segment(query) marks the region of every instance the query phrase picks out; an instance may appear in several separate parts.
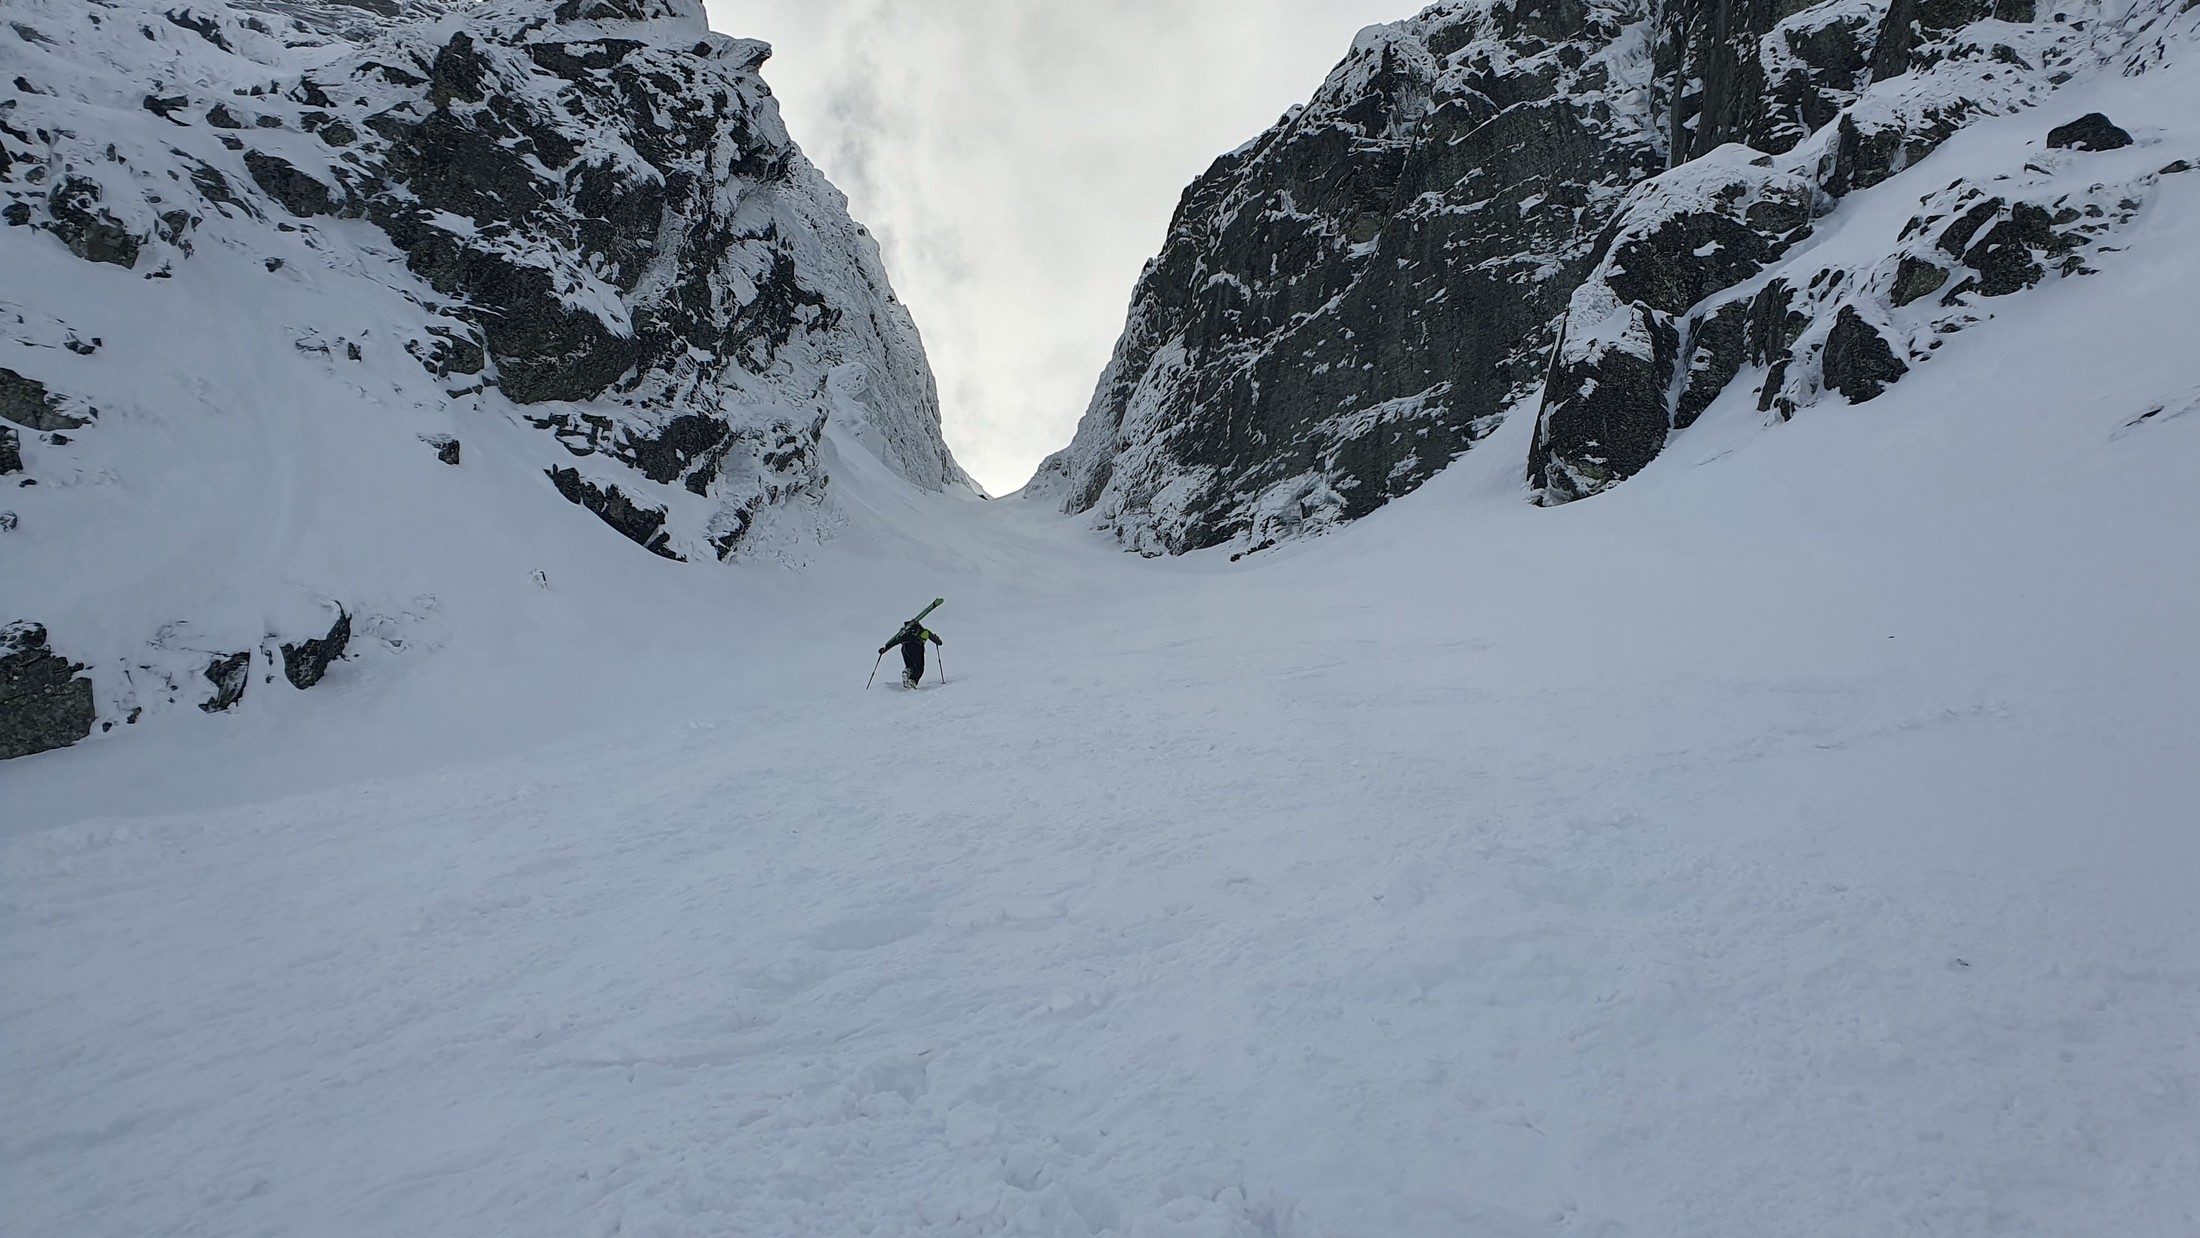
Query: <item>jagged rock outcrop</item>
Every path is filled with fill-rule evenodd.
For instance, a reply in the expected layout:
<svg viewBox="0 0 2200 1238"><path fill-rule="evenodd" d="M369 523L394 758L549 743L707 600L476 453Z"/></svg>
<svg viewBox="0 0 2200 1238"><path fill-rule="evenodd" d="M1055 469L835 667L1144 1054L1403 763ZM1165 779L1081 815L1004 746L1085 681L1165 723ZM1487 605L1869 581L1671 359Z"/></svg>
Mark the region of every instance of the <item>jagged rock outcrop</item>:
<svg viewBox="0 0 2200 1238"><path fill-rule="evenodd" d="M2090 151L2101 151L2119 149L2133 143L2130 134L2110 121L2104 114L2095 111L2049 131L2047 145L2050 149L2071 148Z"/></svg>
<svg viewBox="0 0 2200 1238"><path fill-rule="evenodd" d="M1775 155L1733 145L1660 175L1637 191L1592 275L1573 296L1540 410L1528 468L1529 482L1545 505L1590 496L1640 471L1745 371L1754 375L1757 408L1786 419L1831 392L1854 404L1875 398L1938 348L1942 338L1992 315L1987 301L2029 289L2047 278L2087 273L2084 251L2132 219L2162 174L2156 171L2073 189L2057 176L2059 156L2041 155L1986 180L1961 179L1926 194L1900 231L1873 239L1869 259L1821 262L1783 256L1809 229L1787 215L1758 219L1698 251L1688 246L1736 211L1702 191L1707 165L1745 166L1757 176L1809 187L1814 215L1826 213L1837 198L1881 183L1929 154L1970 119L2034 106L2078 71L2099 67L2091 33L2061 20L2021 26L1971 7L1950 15L1898 2L1879 24L1876 47L1902 46L1902 56L1870 58L1852 96L1802 141ZM1635 237L1663 237L1662 259L1705 269L1679 296L1644 289ZM2118 129L2096 114L2051 131L2043 148L2116 149ZM2162 0L2136 9L2132 26L2140 39L2197 18ZM1950 32L1948 21L1982 19ZM2030 18L2004 3L2005 16Z"/></svg>
<svg viewBox="0 0 2200 1238"><path fill-rule="evenodd" d="M240 648L308 687L334 658L390 652L425 612L418 588L359 578L380 551L333 557L288 532L308 517L373 533L378 512L316 513L314 478L290 476L297 452L323 452L329 469L410 467L373 449L382 425L411 445L403 459L455 464L463 428L469 468L370 488L374 502L402 503L419 486L524 487L531 513L576 537L689 562L788 552L834 527L826 430L866 447L909 484L935 490L969 485L943 444L933 381L911 318L889 288L875 244L791 139L760 71L770 47L708 30L701 0L11 0L0 41L0 201L0 419L11 424L6 463L33 471L18 514L39 569L4 582L0 620L35 615L66 642L93 625L97 565L66 546L78 531L116 532L98 496L128 496L140 543L167 539L193 561L164 579L173 598L144 600L140 642L83 649L106 718L178 704L252 709ZM191 324L122 308L186 288ZM347 599L343 640L312 612L333 596Z"/></svg>
<svg viewBox="0 0 2200 1238"><path fill-rule="evenodd" d="M1627 189L1663 166L1637 43L1646 14L1640 4L1478 0L1438 4L1413 20L1367 30L1312 100L1245 147L1221 158L1184 193L1163 250L1140 279L1126 328L1072 445L1043 465L1029 492L1091 515L1133 550L1169 554L1232 542L1245 545L1359 516L1419 485L1487 433L1540 380L1551 326Z"/></svg>
<svg viewBox="0 0 2200 1238"><path fill-rule="evenodd" d="M91 733L96 717L92 682L78 674L86 668L54 652L48 645L48 634L41 624L17 622L0 629L0 761L71 745Z"/></svg>
<svg viewBox="0 0 2200 1238"><path fill-rule="evenodd" d="M0 367L0 418L28 429L40 431L60 431L77 429L90 423L96 416L96 408L73 412L68 402L49 390L45 383L25 376L5 367Z"/></svg>
<svg viewBox="0 0 2200 1238"><path fill-rule="evenodd" d="M321 681L334 661L342 656L350 641L352 633L352 619L350 613L339 608L339 615L327 633L320 637L282 645L281 650L285 677L295 687L301 690L310 689Z"/></svg>
<svg viewBox="0 0 2200 1238"><path fill-rule="evenodd" d="M199 704L201 711L209 713L225 712L235 707L242 699L248 687L253 658L252 652L248 650L210 660L203 673L205 679L215 687L215 696Z"/></svg>
<svg viewBox="0 0 2200 1238"><path fill-rule="evenodd" d="M1707 295L1751 277L1809 235L1823 196L1809 180L1773 169L1770 159L1731 145L1649 182L1614 230L1595 277L1575 292L1544 386L1542 420L1529 461L1530 471L1586 491L1643 468L1662 446L1669 428L1686 428L1739 368L1751 347L1749 319L1738 304L1723 313L1687 317ZM1553 457L1576 442L1582 443L1555 468ZM1689 374L1691 382L1673 391L1676 370Z"/></svg>

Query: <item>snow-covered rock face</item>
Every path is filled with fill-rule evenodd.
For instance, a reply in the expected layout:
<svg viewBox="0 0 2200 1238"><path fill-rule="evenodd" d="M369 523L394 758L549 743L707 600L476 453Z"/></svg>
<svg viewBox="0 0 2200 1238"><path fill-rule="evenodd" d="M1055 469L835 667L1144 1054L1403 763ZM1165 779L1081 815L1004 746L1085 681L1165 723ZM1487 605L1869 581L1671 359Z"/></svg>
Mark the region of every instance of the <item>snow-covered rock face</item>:
<svg viewBox="0 0 2200 1238"><path fill-rule="evenodd" d="M699 0L229 0L10 0L0 35L0 273L0 554L13 559L0 620L42 624L57 656L90 665L110 725L146 703L229 705L268 676L232 671L240 654L288 674L287 648L378 631L366 581L296 563L225 583L228 599L283 595L217 617L141 581L65 582L115 566L94 544L134 523L139 543L187 556L216 496L205 475L239 459L239 442L288 432L315 410L351 409L343 434L404 429L430 461L520 472L544 520L594 517L659 556L707 560L806 537L831 523L822 432L829 419L917 487L967 486L940 437L936 391L911 319L890 291L873 242L790 140L759 70L770 48L708 31ZM143 632L69 613L103 588L129 594ZM526 427L490 465L462 450L494 427ZM403 478L375 488L386 504L405 502ZM162 684L150 694L118 681L150 675Z"/></svg>
<svg viewBox="0 0 2200 1238"><path fill-rule="evenodd" d="M2137 0L2051 12L2026 0L1687 0L1673 4L1452 0L1399 24L1366 30L1311 104L1217 164L1187 191L1164 250L1142 277L1121 342L1071 446L1043 465L1030 493L1083 513L1143 554L1231 544L1248 550L1361 515L1417 486L1519 409L1540 418L1526 470L1540 502L1582 498L1635 473L1745 373L1774 421L1832 393L1868 400L1931 351L1933 337L1990 317L1990 299L2087 268L2082 251L2131 215L2157 173L2118 169L2118 184L2064 186L2048 168L2078 157L2058 152L1936 189L1860 258L1818 262L1844 197L1891 180L1973 121L2034 107L2103 68L2137 72L2187 49L2199 14L2179 0Z"/></svg>
<svg viewBox="0 0 2200 1238"><path fill-rule="evenodd" d="M1527 474L1540 502L1551 505L1593 495L1639 472L1734 383L1747 384L1766 417L1783 421L1831 396L1862 404L1929 358L1945 336L1992 319L1998 300L2055 278L2092 273L2086 254L2134 217L2162 177L2189 170L2190 163L2153 151L2098 162L2094 153L2132 142L2104 116L2050 129L2066 116L2049 110L2024 156L2006 165L1959 168L1899 208L1835 212L1842 198L1883 184L1931 155L1969 122L2050 106L2059 88L2102 71L2144 72L2176 45L2188 49L2200 16L2179 0L2143 0L2120 9L2038 13L2006 4L1870 6L1836 0L1784 19L1764 40L1763 80L1789 83L1788 104L1739 109L1749 120L1730 135L1761 146L1724 145L1641 186L1589 279L1573 296L1544 391ZM1837 46L1810 76L1797 67L1798 48Z"/></svg>
<svg viewBox="0 0 2200 1238"><path fill-rule="evenodd" d="M1138 283L1125 332L1072 445L1043 465L1031 491L1088 512L1136 551L1169 554L1232 542L1250 544L1358 516L1415 487L1487 433L1539 380L1551 322L1588 268L1593 243L1629 188L1663 166L1647 101L1651 68L1646 4L1451 0L1403 23L1367 29L1311 102L1215 165L1186 191L1163 250Z"/></svg>

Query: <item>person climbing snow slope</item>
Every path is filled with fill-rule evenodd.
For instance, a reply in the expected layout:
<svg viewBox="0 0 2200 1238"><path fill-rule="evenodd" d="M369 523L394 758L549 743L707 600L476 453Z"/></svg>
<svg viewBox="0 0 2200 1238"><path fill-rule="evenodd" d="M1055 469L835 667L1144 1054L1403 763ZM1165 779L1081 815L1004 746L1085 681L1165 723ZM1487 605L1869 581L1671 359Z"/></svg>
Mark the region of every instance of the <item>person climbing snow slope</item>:
<svg viewBox="0 0 2200 1238"><path fill-rule="evenodd" d="M936 645L944 644L939 636L923 626L920 617L904 623L899 631L878 651L881 655L898 644L904 661L903 687L914 689L924 676L926 658L924 645L927 640Z"/></svg>

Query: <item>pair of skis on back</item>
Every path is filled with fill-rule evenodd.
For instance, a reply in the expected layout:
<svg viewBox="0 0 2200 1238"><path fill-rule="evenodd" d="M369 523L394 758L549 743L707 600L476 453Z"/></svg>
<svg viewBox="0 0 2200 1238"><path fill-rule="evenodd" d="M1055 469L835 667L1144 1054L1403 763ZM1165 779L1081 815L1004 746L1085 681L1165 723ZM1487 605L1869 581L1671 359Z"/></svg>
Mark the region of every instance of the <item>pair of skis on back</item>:
<svg viewBox="0 0 2200 1238"><path fill-rule="evenodd" d="M944 602L944 598L936 598L915 616L904 624L897 635L905 634L912 628L919 627L924 619ZM878 667L882 662L885 650L881 650L866 684L866 691L872 686ZM944 655L940 654L940 678L943 686L946 682L944 669Z"/></svg>

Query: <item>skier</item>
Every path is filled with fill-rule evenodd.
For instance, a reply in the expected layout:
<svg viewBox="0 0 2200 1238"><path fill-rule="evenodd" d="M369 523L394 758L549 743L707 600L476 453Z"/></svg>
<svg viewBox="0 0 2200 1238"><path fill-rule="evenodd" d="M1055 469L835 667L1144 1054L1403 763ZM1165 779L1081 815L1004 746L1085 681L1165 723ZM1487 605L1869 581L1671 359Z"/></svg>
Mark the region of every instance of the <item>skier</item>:
<svg viewBox="0 0 2200 1238"><path fill-rule="evenodd" d="M925 671L925 656L924 643L928 640L936 645L944 644L939 636L922 626L920 617L907 621L895 635L877 651L881 656L896 645L900 646L904 662L903 687L911 689L916 688Z"/></svg>

